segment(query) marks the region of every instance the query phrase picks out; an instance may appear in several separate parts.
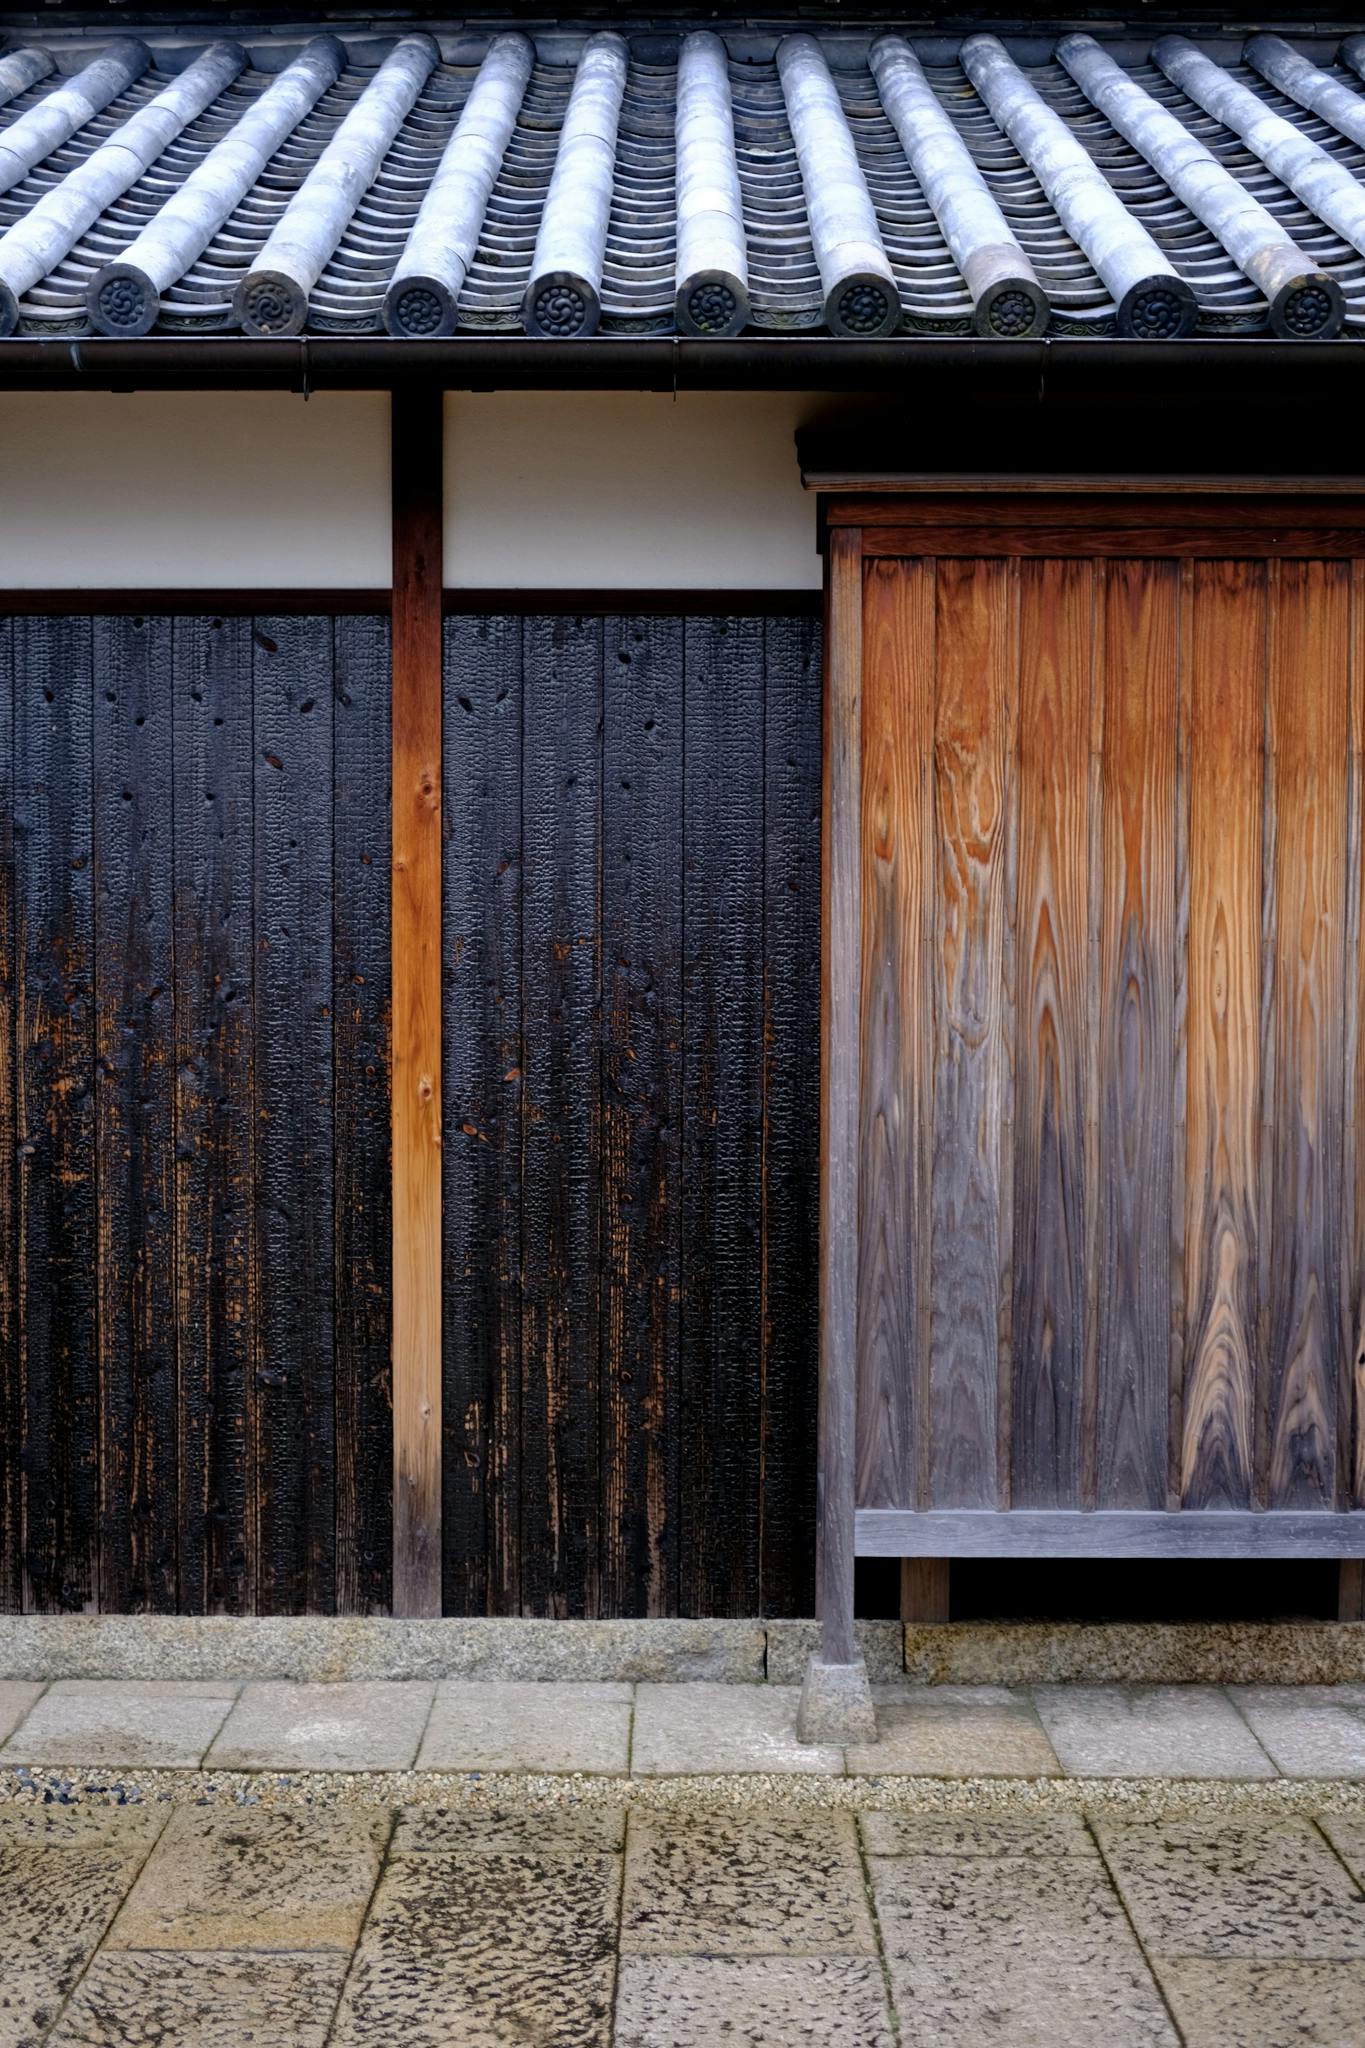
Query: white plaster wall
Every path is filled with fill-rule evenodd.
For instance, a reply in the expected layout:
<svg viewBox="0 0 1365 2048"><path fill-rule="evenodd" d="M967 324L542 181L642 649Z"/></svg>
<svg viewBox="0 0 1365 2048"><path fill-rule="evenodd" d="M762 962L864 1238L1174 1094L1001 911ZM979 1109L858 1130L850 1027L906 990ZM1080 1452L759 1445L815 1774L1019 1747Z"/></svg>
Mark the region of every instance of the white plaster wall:
<svg viewBox="0 0 1365 2048"><path fill-rule="evenodd" d="M793 436L823 401L798 393L497 393L447 396L445 583L456 588L738 588L819 589L815 499L801 488Z"/></svg>
<svg viewBox="0 0 1365 2048"><path fill-rule="evenodd" d="M391 560L387 395L322 392L307 399L289 393L79 393L0 394L0 588L387 587Z"/></svg>

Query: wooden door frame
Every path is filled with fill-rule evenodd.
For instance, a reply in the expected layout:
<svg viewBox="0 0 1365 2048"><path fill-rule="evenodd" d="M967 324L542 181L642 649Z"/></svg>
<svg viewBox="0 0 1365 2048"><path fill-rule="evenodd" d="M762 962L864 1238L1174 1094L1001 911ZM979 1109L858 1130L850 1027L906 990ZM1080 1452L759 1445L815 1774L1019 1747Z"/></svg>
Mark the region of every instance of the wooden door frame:
<svg viewBox="0 0 1365 2048"><path fill-rule="evenodd" d="M856 1508L856 1429L861 937L862 612L865 563L885 558L1065 556L1356 559L1365 557L1365 485L1287 491L1208 480L1154 487L1139 482L1043 478L1000 485L930 479L862 490L852 479L818 495L827 605L823 866L820 1402L817 1572L822 1664L847 1665L857 1660L853 1626L853 1569L856 1556L899 1558L906 1564L904 1584L922 1619L947 1619L946 1562L950 1557L1335 1558L1342 1560L1341 1616L1360 1619L1365 1510L1320 1513L1163 1511L875 1510Z"/></svg>

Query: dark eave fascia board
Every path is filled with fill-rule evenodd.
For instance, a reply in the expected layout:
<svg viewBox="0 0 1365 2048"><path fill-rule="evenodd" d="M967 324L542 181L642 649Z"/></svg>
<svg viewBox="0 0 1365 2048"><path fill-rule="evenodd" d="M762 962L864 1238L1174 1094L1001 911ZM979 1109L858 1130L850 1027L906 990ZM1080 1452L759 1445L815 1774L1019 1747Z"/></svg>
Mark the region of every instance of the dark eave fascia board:
<svg viewBox="0 0 1365 2048"><path fill-rule="evenodd" d="M374 335L273 340L226 337L32 340L15 337L0 343L0 390L183 389L387 390L417 382L452 390L814 390L909 397L915 380L925 379L1017 399L1138 395L1178 385L1187 399L1206 391L1228 404L1261 387L1280 404L1297 397L1319 409L1330 399L1357 404L1365 371L1365 341L1196 340L1164 342L1094 339L1013 342L902 338L867 343L832 339L602 339L547 342L503 335L416 342Z"/></svg>

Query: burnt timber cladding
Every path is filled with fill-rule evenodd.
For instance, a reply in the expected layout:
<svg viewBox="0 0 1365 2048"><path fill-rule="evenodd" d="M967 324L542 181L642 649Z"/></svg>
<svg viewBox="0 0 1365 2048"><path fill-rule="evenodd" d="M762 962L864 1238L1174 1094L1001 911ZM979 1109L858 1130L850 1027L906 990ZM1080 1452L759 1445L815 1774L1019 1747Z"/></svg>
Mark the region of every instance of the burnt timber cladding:
<svg viewBox="0 0 1365 2048"><path fill-rule="evenodd" d="M389 1582L388 624L372 617L0 619L0 830L13 837L0 851L0 1335L4 1363L3 1602L11 1610L382 1611Z"/></svg>
<svg viewBox="0 0 1365 2048"><path fill-rule="evenodd" d="M1259 1540L1240 1510L1263 1510L1267 1547L1289 1533L1305 1552L1336 1511L1365 1507L1365 1383L1360 1376L1365 1231L1365 1054L1361 1040L1361 771L1365 581L1365 535L1294 530L1297 515L1244 505L1213 515L1092 500L1069 505L908 509L863 532L861 1221L858 1323L857 1498L859 1510L918 1510L924 1550L958 1550L1030 1549L1029 1514L991 1535L986 1511L1115 1510L1039 1524L1040 1546L1168 1542L1140 1511L1235 1511L1187 1515L1183 1548L1236 1555ZM859 1513L859 1549L906 1544L909 1520Z"/></svg>
<svg viewBox="0 0 1365 2048"><path fill-rule="evenodd" d="M0 1607L38 1609L385 1612L391 1604L389 630L378 617L0 618ZM452 619L446 623L444 1607L461 1613L809 1613L814 1464L820 649L814 618Z"/></svg>
<svg viewBox="0 0 1365 2048"><path fill-rule="evenodd" d="M334 36L260 30L206 46L81 37L0 48L0 333L136 335L244 331L249 335L525 331L541 336L830 332L853 339L918 334L1174 336L1191 332L1322 337L1365 325L1365 36L1121 39L916 35L688 29L621 35L612 30Z"/></svg>
<svg viewBox="0 0 1365 2048"><path fill-rule="evenodd" d="M548 1614L808 1614L812 1600L815 1450L820 731L820 632L814 618L459 618L446 621L444 1510L446 1611Z"/></svg>

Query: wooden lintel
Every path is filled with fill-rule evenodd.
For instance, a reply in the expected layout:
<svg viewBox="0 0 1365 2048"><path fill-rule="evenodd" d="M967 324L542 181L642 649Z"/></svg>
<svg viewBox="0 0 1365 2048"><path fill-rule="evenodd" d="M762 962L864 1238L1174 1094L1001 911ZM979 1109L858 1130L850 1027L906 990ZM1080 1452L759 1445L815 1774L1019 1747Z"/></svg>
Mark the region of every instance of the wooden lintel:
<svg viewBox="0 0 1365 2048"><path fill-rule="evenodd" d="M441 1079L443 411L439 390L395 391L392 402L392 1062L394 1550L392 1611L398 1616L437 1617L441 1611Z"/></svg>
<svg viewBox="0 0 1365 2048"><path fill-rule="evenodd" d="M1365 1558L1365 1511L1219 1511L939 1510L911 1511L863 1509L855 1517L857 1555L896 1558L1064 1558L1208 1560Z"/></svg>

